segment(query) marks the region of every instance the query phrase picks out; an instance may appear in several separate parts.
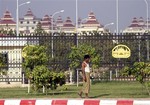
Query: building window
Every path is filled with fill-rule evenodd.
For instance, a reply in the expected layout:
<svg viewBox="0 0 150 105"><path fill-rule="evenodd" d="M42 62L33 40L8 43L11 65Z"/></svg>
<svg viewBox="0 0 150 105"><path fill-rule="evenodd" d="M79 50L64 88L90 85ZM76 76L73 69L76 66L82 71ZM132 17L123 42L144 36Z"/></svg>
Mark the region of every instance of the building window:
<svg viewBox="0 0 150 105"><path fill-rule="evenodd" d="M35 24L36 24L36 21L32 22Z"/></svg>
<svg viewBox="0 0 150 105"><path fill-rule="evenodd" d="M20 21L20 24L23 24L23 21Z"/></svg>
<svg viewBox="0 0 150 105"><path fill-rule="evenodd" d="M29 24L29 21L27 21L27 24Z"/></svg>
<svg viewBox="0 0 150 105"><path fill-rule="evenodd" d="M34 27L31 28L34 29Z"/></svg>

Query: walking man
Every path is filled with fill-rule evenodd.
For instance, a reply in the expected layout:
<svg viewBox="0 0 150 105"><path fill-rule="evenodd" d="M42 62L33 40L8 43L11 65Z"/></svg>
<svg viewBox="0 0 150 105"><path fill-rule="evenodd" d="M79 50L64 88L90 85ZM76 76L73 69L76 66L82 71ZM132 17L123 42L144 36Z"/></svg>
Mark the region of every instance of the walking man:
<svg viewBox="0 0 150 105"><path fill-rule="evenodd" d="M90 87L90 66L89 68L90 56L89 55L85 55L84 57L84 61L82 63L82 70L83 82L83 86L81 90L78 94L82 99L82 94L84 93L87 99L88 97L89 99L88 93L89 95Z"/></svg>

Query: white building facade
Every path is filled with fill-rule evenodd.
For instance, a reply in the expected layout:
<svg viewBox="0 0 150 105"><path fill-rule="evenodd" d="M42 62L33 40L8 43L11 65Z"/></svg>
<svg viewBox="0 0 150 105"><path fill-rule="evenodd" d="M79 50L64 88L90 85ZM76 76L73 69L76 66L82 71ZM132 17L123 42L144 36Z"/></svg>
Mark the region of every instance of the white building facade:
<svg viewBox="0 0 150 105"><path fill-rule="evenodd" d="M37 24L42 20L40 18L36 18L36 16L34 16L34 15L31 10L32 9L28 9L27 13L23 16L25 17L19 19L19 29L20 33L29 34L34 33L34 32L37 27Z"/></svg>
<svg viewBox="0 0 150 105"><path fill-rule="evenodd" d="M91 11L88 16L88 18L84 21L81 19L80 18L78 23L81 23L79 25L78 32L80 33L87 32L91 32L95 31L99 32L103 32L106 30L102 27L104 26L100 24L96 18L95 14L93 14L95 13Z"/></svg>
<svg viewBox="0 0 150 105"><path fill-rule="evenodd" d="M139 19L135 17L134 17L131 23L123 32L124 33L141 33L141 34L146 32L149 31L150 31L150 20L148 20L148 30L147 27L147 21L143 21L145 20L141 17Z"/></svg>
<svg viewBox="0 0 150 105"><path fill-rule="evenodd" d="M16 23L12 17L10 12L7 10L6 10L4 14L3 15L3 16L0 20L0 29L3 30L1 29L8 31L12 30L13 31L17 30L16 29Z"/></svg>

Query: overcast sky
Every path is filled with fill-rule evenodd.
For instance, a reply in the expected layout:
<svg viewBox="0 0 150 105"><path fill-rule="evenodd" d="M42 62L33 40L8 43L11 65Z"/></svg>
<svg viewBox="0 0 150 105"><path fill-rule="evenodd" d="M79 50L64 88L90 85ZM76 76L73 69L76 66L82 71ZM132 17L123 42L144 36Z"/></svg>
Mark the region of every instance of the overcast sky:
<svg viewBox="0 0 150 105"><path fill-rule="evenodd" d="M23 16L26 12L28 8L31 8L35 16L41 18L46 14L50 15L59 10L64 9L65 11L65 12L60 14L63 18L64 20L68 15L72 19L75 24L75 15L76 11L75 6L76 0L30 0L31 2L30 4L26 5L23 6L19 8L20 12L19 13L19 17L23 17ZM78 13L79 17L84 18L86 18L89 12L92 11L94 12L99 22L104 25L112 22L116 23L116 0L78 0ZM125 28L130 25L131 22L133 17L138 17L136 18L143 17L146 21L146 5L144 1L145 0L119 0L119 30L123 30ZM15 16L16 6L16 0L0 0L0 17L2 17L4 11L7 9L11 12L14 18L17 16ZM116 24L113 25L108 27L112 30L112 31L116 29ZM20 4L25 2L29 0L19 0L19 4ZM149 4L149 18L150 16L150 0L147 0ZM57 18L58 15L54 17Z"/></svg>

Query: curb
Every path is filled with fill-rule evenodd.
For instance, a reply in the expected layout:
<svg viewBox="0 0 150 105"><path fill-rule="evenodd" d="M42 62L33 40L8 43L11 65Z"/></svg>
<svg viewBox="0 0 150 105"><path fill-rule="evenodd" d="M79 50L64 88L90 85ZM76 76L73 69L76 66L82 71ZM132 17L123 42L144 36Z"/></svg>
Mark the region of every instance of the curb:
<svg viewBox="0 0 150 105"><path fill-rule="evenodd" d="M40 100L0 100L0 105L150 105L150 100L96 100L98 99L90 100L91 99L80 100L76 99L75 101L75 99L67 100L58 100L60 99L56 100L58 99L50 100L42 100L38 99Z"/></svg>

